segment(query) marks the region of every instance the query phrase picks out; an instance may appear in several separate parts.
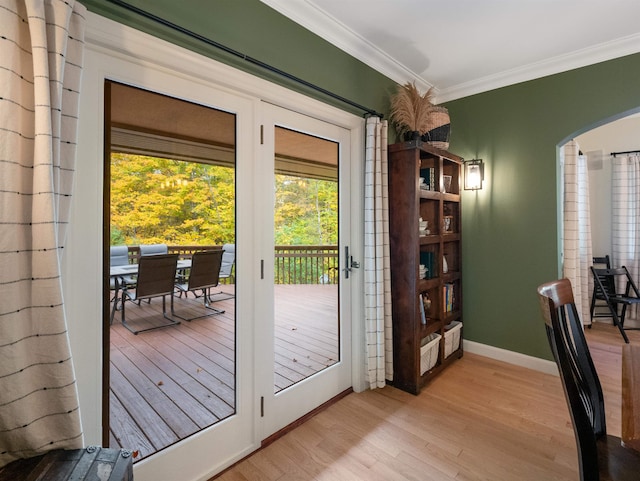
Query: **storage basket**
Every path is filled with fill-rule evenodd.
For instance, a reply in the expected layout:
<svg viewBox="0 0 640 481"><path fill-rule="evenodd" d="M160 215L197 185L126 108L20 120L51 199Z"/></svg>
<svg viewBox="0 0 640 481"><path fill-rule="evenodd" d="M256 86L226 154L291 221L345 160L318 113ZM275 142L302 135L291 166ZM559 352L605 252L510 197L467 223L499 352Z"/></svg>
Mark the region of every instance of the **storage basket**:
<svg viewBox="0 0 640 481"><path fill-rule="evenodd" d="M461 339L461 334L462 322L458 321L453 321L445 327L445 331L444 335L445 339L445 358L449 357L449 356L459 348Z"/></svg>
<svg viewBox="0 0 640 481"><path fill-rule="evenodd" d="M422 135L421 139L434 147L445 150L449 149L450 133L450 117L448 111L445 107L435 106L429 112L427 122L427 131Z"/></svg>
<svg viewBox="0 0 640 481"><path fill-rule="evenodd" d="M434 333L422 339L420 351L421 360L420 365L421 366L420 373L422 375L426 372L434 367L438 358L439 342L441 338L440 334Z"/></svg>

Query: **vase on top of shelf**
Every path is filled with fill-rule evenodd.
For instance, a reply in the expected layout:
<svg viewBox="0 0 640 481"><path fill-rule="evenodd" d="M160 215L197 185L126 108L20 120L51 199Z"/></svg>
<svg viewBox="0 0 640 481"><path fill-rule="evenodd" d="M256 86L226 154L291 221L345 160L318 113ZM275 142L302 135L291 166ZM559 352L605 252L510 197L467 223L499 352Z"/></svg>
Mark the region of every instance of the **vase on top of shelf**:
<svg viewBox="0 0 640 481"><path fill-rule="evenodd" d="M446 253L444 256L443 254L442 266L442 270L444 274L448 273L449 268L448 266Z"/></svg>
<svg viewBox="0 0 640 481"><path fill-rule="evenodd" d="M405 141L410 141L417 140L421 139L421 133L418 131L406 131L403 136Z"/></svg>
<svg viewBox="0 0 640 481"><path fill-rule="evenodd" d="M431 101L433 89L430 89L422 95L414 83L408 83L398 86L396 93L390 98L390 119L397 132L406 141L420 140L422 135L428 130L431 124L429 122L429 113L433 106Z"/></svg>
<svg viewBox="0 0 640 481"><path fill-rule="evenodd" d="M421 139L431 145L442 150L446 150L449 148L450 132L451 127L450 122L450 117L447 108L440 106L433 106L429 111L426 130Z"/></svg>

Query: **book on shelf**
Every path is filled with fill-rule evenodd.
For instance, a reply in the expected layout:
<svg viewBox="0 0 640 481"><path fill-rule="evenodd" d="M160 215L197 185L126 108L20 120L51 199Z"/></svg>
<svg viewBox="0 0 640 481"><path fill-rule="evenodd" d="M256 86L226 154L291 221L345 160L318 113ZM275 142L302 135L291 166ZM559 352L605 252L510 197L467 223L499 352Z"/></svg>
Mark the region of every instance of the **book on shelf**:
<svg viewBox="0 0 640 481"><path fill-rule="evenodd" d="M425 179L424 183L421 183L420 186L422 189L434 191L435 189L435 168L431 167L420 169L420 177Z"/></svg>
<svg viewBox="0 0 640 481"><path fill-rule="evenodd" d="M423 325L426 324L426 316L424 302L423 294L419 294L419 305L421 317L421 322Z"/></svg>
<svg viewBox="0 0 640 481"><path fill-rule="evenodd" d="M431 300L428 293L425 292L422 296L422 302L425 314L426 319L429 319L431 315Z"/></svg>
<svg viewBox="0 0 640 481"><path fill-rule="evenodd" d="M452 312L454 309L454 284L450 283L446 283L443 287L443 306L445 312Z"/></svg>

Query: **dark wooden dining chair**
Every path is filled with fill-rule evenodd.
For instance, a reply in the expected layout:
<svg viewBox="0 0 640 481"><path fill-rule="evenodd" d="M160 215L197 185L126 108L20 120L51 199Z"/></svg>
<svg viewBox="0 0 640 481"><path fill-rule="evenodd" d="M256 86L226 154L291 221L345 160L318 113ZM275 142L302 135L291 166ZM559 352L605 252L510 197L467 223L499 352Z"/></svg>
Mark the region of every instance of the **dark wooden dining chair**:
<svg viewBox="0 0 640 481"><path fill-rule="evenodd" d="M603 317L610 317L609 311L602 292L594 278L590 309L590 317L592 322L594 318ZM602 268L611 269L611 266L609 254L604 256L596 256L592 258L592 267L597 268ZM606 312L602 312L603 306L606 310Z"/></svg>
<svg viewBox="0 0 640 481"><path fill-rule="evenodd" d="M599 379L589 351L575 304L571 284L567 278L540 285L537 290L550 346L559 371L572 422L577 443L580 481L631 481L640 479L640 453L623 446L620 438L607 434L603 394Z"/></svg>
<svg viewBox="0 0 640 481"><path fill-rule="evenodd" d="M591 269L594 277L594 281L600 290L608 308L614 323L618 328L625 342L629 343L625 330L624 324L628 307L640 304L640 293L627 268L623 266L619 268L605 269L597 269L592 266ZM624 285L622 289L617 288Z"/></svg>
<svg viewBox="0 0 640 481"><path fill-rule="evenodd" d="M193 292L197 297L203 297L204 303L204 308L213 312L188 318L183 317L177 314L172 306L172 316L177 317L183 320L188 321L226 312L211 306L210 288L218 286L223 253L223 250L217 250L195 252L192 256L192 262L188 278L186 283L176 283L175 287L181 293ZM196 291L201 291L200 296L196 294Z"/></svg>
<svg viewBox="0 0 640 481"><path fill-rule="evenodd" d="M171 310L173 312L175 278L178 258L178 254L140 256L138 270L134 293L127 285L122 291L122 309L121 314L122 324L129 330L135 334L145 331L176 325L181 323L168 316L166 308L166 296L170 296ZM127 301L138 301L155 297L162 297L163 308L163 318L170 322L165 322L140 329L137 329L126 321L125 308Z"/></svg>

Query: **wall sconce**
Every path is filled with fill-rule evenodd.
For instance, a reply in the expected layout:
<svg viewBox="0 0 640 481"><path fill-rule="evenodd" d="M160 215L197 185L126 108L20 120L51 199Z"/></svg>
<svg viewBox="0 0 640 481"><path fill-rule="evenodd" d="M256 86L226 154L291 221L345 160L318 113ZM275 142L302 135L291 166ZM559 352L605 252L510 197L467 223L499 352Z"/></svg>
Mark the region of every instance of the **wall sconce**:
<svg viewBox="0 0 640 481"><path fill-rule="evenodd" d="M482 189L482 183L484 179L484 164L482 159L473 159L475 160L465 161L464 164L464 190L477 190Z"/></svg>

